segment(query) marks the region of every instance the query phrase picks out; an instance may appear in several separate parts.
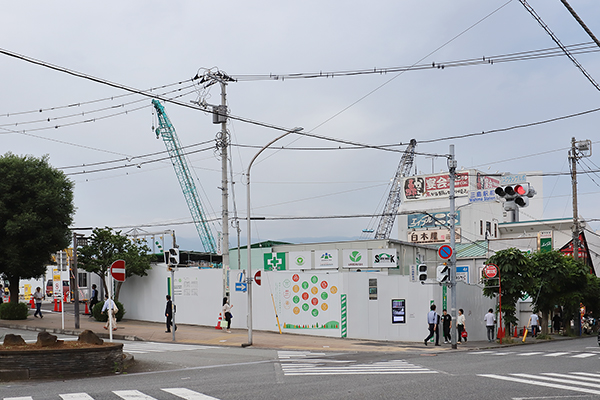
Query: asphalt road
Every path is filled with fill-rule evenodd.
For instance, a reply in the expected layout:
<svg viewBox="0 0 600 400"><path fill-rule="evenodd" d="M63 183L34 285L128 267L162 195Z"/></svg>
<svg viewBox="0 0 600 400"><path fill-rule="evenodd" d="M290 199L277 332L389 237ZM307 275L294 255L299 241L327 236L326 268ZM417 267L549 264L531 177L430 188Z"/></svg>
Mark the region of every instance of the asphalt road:
<svg viewBox="0 0 600 400"><path fill-rule="evenodd" d="M418 350L401 354L376 352L346 353L288 351L165 343L139 342L125 342L124 350L135 357L136 365L123 374L108 377L58 381L34 381L0 385L0 398L37 399L221 399L401 399L600 399L600 349L594 336L582 339L540 343L533 345L464 352L445 352L441 354L422 353ZM37 333L22 331L25 340L34 340ZM0 335L7 331L0 328Z"/></svg>

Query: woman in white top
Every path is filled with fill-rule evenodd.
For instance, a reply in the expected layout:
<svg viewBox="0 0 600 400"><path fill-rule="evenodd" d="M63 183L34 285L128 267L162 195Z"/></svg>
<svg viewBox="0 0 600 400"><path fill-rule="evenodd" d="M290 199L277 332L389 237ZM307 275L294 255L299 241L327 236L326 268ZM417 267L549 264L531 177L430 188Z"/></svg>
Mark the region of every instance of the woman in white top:
<svg viewBox="0 0 600 400"><path fill-rule="evenodd" d="M462 337L462 333L465 329L465 318L463 309L459 309L457 318L457 322L458 338L457 342L460 343L463 338ZM467 338L465 336L464 341L467 342Z"/></svg>
<svg viewBox="0 0 600 400"><path fill-rule="evenodd" d="M226 323L221 325L222 329L227 331L225 332L230 333L231 333L230 328L232 315L230 311L233 306L229 304L228 298L224 296L223 301L222 313L224 320L225 318Z"/></svg>

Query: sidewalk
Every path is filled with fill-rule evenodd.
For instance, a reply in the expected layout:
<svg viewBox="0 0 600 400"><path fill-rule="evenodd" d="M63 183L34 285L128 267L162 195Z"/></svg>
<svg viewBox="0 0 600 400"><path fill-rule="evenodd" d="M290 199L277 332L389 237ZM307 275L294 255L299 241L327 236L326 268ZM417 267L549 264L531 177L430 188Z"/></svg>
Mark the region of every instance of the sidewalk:
<svg viewBox="0 0 600 400"><path fill-rule="evenodd" d="M385 352L407 352L436 353L453 351L450 344L435 346L431 342L427 347L422 343L349 339L314 336L252 330L252 347L257 348L313 351L368 352L378 351ZM0 327L50 332L56 334L77 335L88 328L105 340L110 334L103 328L104 324L82 314L80 318L80 329L75 329L75 319L73 314L65 313L63 330L61 313L44 311L44 318L35 318L30 314L26 320L9 321L0 319ZM177 343L198 344L216 346L233 346L238 347L248 343L248 329L233 329L231 334L213 327L178 324L178 329L175 334ZM118 329L113 332L113 338L119 340L137 340L159 342L172 342L172 333L165 333L165 323L150 322L124 319L118 323ZM512 345L483 341L470 341L458 345L458 351L498 348ZM515 338L513 345L522 345L522 338ZM525 343L535 343L536 339L528 338Z"/></svg>

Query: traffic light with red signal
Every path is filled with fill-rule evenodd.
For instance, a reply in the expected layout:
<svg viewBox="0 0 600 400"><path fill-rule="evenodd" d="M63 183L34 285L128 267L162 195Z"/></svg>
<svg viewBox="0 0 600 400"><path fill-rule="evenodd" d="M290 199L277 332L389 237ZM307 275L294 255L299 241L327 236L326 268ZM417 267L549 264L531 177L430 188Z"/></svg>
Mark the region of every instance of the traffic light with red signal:
<svg viewBox="0 0 600 400"><path fill-rule="evenodd" d="M508 203L514 202L517 206L522 207L527 207L529 204L529 198L533 198L536 193L535 189L528 183L527 182L514 185L498 186L495 190L496 195ZM511 204L507 204L506 206L511 207Z"/></svg>

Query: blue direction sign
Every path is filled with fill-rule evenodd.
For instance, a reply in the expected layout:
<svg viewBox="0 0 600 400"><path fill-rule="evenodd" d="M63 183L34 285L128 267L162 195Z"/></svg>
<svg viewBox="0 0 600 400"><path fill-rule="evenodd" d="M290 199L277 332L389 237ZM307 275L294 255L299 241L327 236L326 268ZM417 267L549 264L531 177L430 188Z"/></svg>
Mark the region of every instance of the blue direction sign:
<svg viewBox="0 0 600 400"><path fill-rule="evenodd" d="M235 285L235 291L246 292L247 290L247 283L243 282L236 282Z"/></svg>
<svg viewBox="0 0 600 400"><path fill-rule="evenodd" d="M439 249L438 251L438 255L443 259L447 259L450 258L453 252L452 248L448 245L442 245Z"/></svg>

